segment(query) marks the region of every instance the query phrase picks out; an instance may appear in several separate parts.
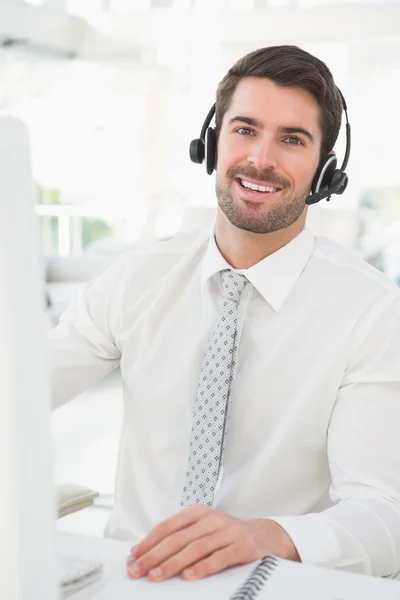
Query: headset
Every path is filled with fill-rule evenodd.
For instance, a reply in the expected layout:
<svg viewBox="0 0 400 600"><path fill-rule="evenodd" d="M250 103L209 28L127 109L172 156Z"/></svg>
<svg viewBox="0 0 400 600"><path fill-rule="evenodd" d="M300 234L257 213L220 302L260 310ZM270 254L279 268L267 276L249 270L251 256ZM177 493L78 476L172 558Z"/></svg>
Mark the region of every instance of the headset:
<svg viewBox="0 0 400 600"><path fill-rule="evenodd" d="M346 131L346 146L344 159L340 169L337 168L337 156L329 154L321 160L318 168L311 185L311 192L306 201L307 205L315 204L323 199L330 200L332 194L342 194L348 186L348 177L345 171L349 160L351 147L351 129L348 117L347 108L347 104L341 91L337 88L341 97L343 110L345 115L346 123L345 127ZM202 164L205 159L206 172L210 175L213 173L215 167L217 143L215 128L209 126L215 114L216 108L215 103L208 113L202 127L199 138L191 141L189 151L191 161L198 164Z"/></svg>

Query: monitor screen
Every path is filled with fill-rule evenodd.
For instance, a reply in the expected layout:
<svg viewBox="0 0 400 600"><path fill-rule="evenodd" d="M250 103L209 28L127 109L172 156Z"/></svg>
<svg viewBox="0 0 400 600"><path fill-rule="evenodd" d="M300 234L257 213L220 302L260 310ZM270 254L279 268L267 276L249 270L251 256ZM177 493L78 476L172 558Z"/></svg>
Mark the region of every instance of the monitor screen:
<svg viewBox="0 0 400 600"><path fill-rule="evenodd" d="M31 173L28 133L22 123L10 117L0 115L0 404L1 408L0 431L0 564L4 566L0 580L0 598L11 600L53 600L58 597L55 574L55 558L54 545L56 512L52 476L49 401L49 390L46 366L45 345L45 309L35 208L34 188Z"/></svg>

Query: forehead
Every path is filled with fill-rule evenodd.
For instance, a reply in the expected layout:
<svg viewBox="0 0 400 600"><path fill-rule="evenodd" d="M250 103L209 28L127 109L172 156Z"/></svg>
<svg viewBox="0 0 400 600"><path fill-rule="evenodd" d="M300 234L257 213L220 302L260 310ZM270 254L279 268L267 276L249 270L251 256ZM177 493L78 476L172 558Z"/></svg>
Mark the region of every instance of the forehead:
<svg viewBox="0 0 400 600"><path fill-rule="evenodd" d="M232 97L231 103L225 115L225 122L235 116L242 116L253 117L266 127L302 127L308 129L317 140L321 135L319 120L320 116L320 109L314 97L307 91L302 89L282 87L265 78L246 77L239 82Z"/></svg>

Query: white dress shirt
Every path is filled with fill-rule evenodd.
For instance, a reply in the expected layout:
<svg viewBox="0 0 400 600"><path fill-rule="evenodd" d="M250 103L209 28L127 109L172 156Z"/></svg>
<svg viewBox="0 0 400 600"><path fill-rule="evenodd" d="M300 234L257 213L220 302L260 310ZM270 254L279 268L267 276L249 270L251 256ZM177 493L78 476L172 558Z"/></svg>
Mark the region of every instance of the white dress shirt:
<svg viewBox="0 0 400 600"><path fill-rule="evenodd" d="M241 270L249 280L240 300L238 366L233 384L222 471L213 508L240 518L273 518L290 534L303 562L391 577L400 569L400 291L389 279L346 249L304 230L292 242L247 270ZM208 338L219 315L222 295L219 271L229 268L209 231L129 251L84 290L63 315L61 323L49 333L54 405L59 406L120 365L123 380L124 414L117 478L115 507L105 534L137 542L157 524L179 511L187 464L191 424L201 362Z"/></svg>

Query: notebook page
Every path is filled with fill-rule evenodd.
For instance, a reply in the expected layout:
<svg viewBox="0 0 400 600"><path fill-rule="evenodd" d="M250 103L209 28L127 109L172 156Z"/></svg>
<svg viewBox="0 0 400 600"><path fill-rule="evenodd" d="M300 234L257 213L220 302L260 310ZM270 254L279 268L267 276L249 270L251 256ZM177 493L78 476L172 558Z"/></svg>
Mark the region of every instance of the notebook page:
<svg viewBox="0 0 400 600"><path fill-rule="evenodd" d="M294 598L298 600L400 600L400 582L335 570L330 570L282 560L258 596L256 600L290 600Z"/></svg>
<svg viewBox="0 0 400 600"><path fill-rule="evenodd" d="M255 596L255 600L396 600L400 600L400 582L308 566L282 559L260 592ZM179 577L160 583L154 583L145 578L131 580L125 576L115 580L94 596L92 600L133 600L137 598L141 600L229 600L233 597L247 600L254 597L250 593L247 585L247 593L240 595L240 590L253 572L257 563L251 564L226 570L216 575L196 581L186 581Z"/></svg>
<svg viewBox="0 0 400 600"><path fill-rule="evenodd" d="M97 594L93 596L92 600L159 600L211 600L216 599L220 600L229 599L246 579L254 569L257 563L232 568L216 575L195 581L185 581L180 576L160 583L150 582L146 577L136 580L132 580L125 576L114 580Z"/></svg>

